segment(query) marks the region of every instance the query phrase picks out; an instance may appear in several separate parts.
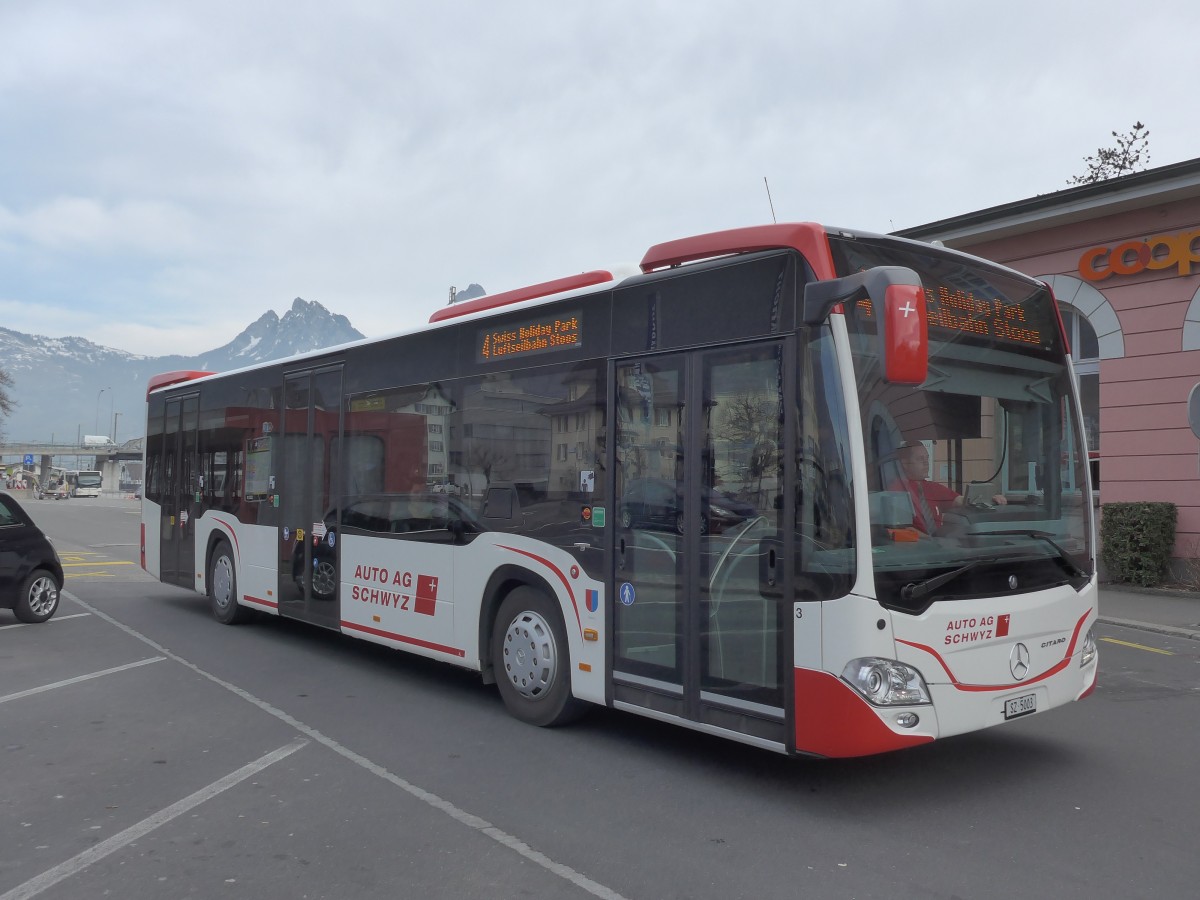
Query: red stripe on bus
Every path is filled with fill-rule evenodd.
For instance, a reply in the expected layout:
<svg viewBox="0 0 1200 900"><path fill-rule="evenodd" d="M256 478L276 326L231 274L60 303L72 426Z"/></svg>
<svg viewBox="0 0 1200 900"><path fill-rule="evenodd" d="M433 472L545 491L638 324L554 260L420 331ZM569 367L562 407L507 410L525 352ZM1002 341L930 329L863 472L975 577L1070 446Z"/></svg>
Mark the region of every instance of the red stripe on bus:
<svg viewBox="0 0 1200 900"><path fill-rule="evenodd" d="M265 600L248 595L243 595L243 599L247 602L261 605L275 610L278 606L277 602Z"/></svg>
<svg viewBox="0 0 1200 900"><path fill-rule="evenodd" d="M795 697L796 749L801 752L836 758L870 755L932 742L934 738L929 735L900 734L889 728L863 698L841 680L825 672L796 668L794 672Z"/></svg>
<svg viewBox="0 0 1200 900"><path fill-rule="evenodd" d="M147 395L158 389L198 379L209 377L217 373L211 371L177 370L152 376L149 380L147 390Z"/></svg>
<svg viewBox="0 0 1200 900"><path fill-rule="evenodd" d="M229 535L233 541L235 546L235 551L238 555L240 561L240 548L237 537L232 525L226 521L218 517L214 516L214 521L215 521L228 531Z"/></svg>
<svg viewBox="0 0 1200 900"><path fill-rule="evenodd" d="M459 657L465 657L465 651L463 650L427 641L374 628L343 620L340 624L345 629L361 632L403 643L430 649Z"/></svg>
<svg viewBox="0 0 1200 900"><path fill-rule="evenodd" d="M1033 684L1046 680L1062 671L1070 664L1082 627L1093 611L1089 609L1077 623L1063 659L1047 670L1033 678L1014 683L981 685L963 683L958 680L943 657L934 649L929 646L897 638L897 642L930 654L939 664L955 689L965 692L993 692L1010 690L1021 685Z"/></svg>
<svg viewBox="0 0 1200 900"><path fill-rule="evenodd" d="M479 311L496 308L501 306L612 281L613 277L612 273L605 270L594 270L496 294L460 302L440 309L431 315L429 321L433 323Z"/></svg>
<svg viewBox="0 0 1200 900"><path fill-rule="evenodd" d="M556 566L548 560L530 552L506 545L496 545L502 548L518 553L542 563L556 574L566 589L571 602L580 632L582 635L582 624L575 596L568 580L564 573Z"/></svg>

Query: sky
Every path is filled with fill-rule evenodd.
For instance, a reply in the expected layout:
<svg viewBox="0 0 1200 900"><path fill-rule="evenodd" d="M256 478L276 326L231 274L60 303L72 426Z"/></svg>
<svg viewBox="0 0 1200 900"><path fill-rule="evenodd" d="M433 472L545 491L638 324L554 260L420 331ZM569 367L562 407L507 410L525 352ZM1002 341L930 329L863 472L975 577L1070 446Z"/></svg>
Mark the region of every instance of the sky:
<svg viewBox="0 0 1200 900"><path fill-rule="evenodd" d="M492 293L597 268L636 263L653 243L770 220L803 221L885 233L1059 190L1087 168L1083 159L1141 120L1148 128L1152 168L1200 156L1192 4L1165 0L1147 6L1102 0L1085 3L864 0L855 3L575 0L435 3L404 0L196 0L0 0L0 326L50 337L74 335L140 355L197 354L223 345L270 308L283 315L296 296L319 302L370 337L411 329L473 281Z"/></svg>

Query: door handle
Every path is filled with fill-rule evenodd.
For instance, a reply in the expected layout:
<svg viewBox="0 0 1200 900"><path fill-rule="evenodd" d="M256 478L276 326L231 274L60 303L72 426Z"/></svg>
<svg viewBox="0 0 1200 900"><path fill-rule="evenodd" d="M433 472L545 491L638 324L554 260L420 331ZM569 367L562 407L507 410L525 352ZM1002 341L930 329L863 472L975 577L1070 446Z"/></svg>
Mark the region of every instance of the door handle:
<svg viewBox="0 0 1200 900"><path fill-rule="evenodd" d="M778 580L780 557L782 546L779 538L767 538L760 541L758 549L759 557L759 576L761 585L765 588L772 589L776 587Z"/></svg>

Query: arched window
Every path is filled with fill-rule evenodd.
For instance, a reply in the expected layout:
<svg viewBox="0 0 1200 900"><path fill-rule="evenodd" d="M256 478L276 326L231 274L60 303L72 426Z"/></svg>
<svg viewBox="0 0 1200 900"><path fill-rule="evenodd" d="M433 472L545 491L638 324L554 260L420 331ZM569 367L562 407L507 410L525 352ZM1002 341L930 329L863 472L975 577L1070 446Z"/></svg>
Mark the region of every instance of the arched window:
<svg viewBox="0 0 1200 900"><path fill-rule="evenodd" d="M1089 451L1099 451L1099 366L1100 362L1099 345L1095 330L1087 319L1071 306L1062 303L1061 311L1080 391Z"/></svg>

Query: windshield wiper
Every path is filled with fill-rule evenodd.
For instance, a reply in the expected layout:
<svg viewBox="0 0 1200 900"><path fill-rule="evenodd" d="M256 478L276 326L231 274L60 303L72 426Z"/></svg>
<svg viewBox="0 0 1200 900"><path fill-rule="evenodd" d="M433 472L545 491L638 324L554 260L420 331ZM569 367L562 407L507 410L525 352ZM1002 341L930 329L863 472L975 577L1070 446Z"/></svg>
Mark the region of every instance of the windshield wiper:
<svg viewBox="0 0 1200 900"><path fill-rule="evenodd" d="M919 582L906 584L901 590L901 596L905 601L919 599L929 594L950 581L976 568L982 564L998 562L999 558L985 558L973 560L958 568Z"/></svg>
<svg viewBox="0 0 1200 900"><path fill-rule="evenodd" d="M1003 530L979 532L971 532L972 536L1009 535L1025 536L1042 540L1053 548L1058 555L1058 561L1067 569L1068 573L1075 577L1086 577L1087 573L1076 564L1068 553L1055 539L1052 533L1034 529L1012 529L1010 530Z"/></svg>

